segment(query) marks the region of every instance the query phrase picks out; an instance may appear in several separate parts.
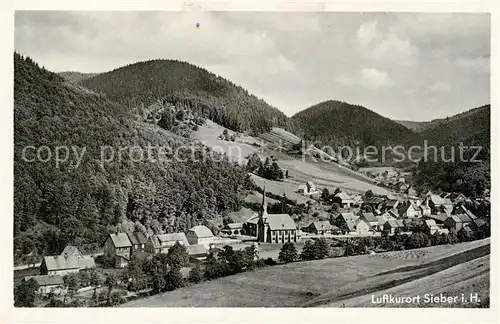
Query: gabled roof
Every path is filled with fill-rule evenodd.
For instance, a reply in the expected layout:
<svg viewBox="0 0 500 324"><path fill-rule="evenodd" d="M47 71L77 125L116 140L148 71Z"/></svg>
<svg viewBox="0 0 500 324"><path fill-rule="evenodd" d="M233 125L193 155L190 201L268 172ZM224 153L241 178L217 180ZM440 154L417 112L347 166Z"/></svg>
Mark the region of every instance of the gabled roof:
<svg viewBox="0 0 500 324"><path fill-rule="evenodd" d="M60 255L61 256L63 257L72 255L76 257L82 257L82 254L77 247L69 245L67 245L64 249Z"/></svg>
<svg viewBox="0 0 500 324"><path fill-rule="evenodd" d="M377 222L377 218L375 216L372 212L368 212L368 213L365 212L360 216L364 217L365 220L369 222Z"/></svg>
<svg viewBox="0 0 500 324"><path fill-rule="evenodd" d="M448 214L444 213L439 213L441 214L433 215L428 215L424 217L431 219L435 221L444 222L449 216Z"/></svg>
<svg viewBox="0 0 500 324"><path fill-rule="evenodd" d="M67 257L61 256L45 256L44 259L45 264L48 271L52 271L72 269L78 269L79 267L78 259L75 256L71 255Z"/></svg>
<svg viewBox="0 0 500 324"><path fill-rule="evenodd" d="M465 223L470 222L473 220L465 214L463 213L459 213L461 214L456 214L456 215L461 221Z"/></svg>
<svg viewBox="0 0 500 324"><path fill-rule="evenodd" d="M248 223L257 224L259 219L259 217L258 213L254 213L249 219L247 219L246 223Z"/></svg>
<svg viewBox="0 0 500 324"><path fill-rule="evenodd" d="M429 219L425 220L425 222L426 226L430 228L437 227L437 225L435 221L435 220L432 219Z"/></svg>
<svg viewBox="0 0 500 324"><path fill-rule="evenodd" d="M223 227L230 229L238 229L242 228L242 223L231 223L226 225Z"/></svg>
<svg viewBox="0 0 500 324"><path fill-rule="evenodd" d="M456 214L461 214L461 213L465 214L470 217L469 218L473 219L477 218L472 212L465 207L466 206L460 205L462 206L458 206L453 213Z"/></svg>
<svg viewBox="0 0 500 324"><path fill-rule="evenodd" d="M399 204L399 201L397 200L387 200L389 201L385 202L384 207L391 208L393 208Z"/></svg>
<svg viewBox="0 0 500 324"><path fill-rule="evenodd" d="M322 230L331 230L336 229L336 227L332 225L331 225L329 221L316 221L312 223L315 229L319 231Z"/></svg>
<svg viewBox="0 0 500 324"><path fill-rule="evenodd" d="M347 226L350 231L354 231L355 229L356 221L358 220L359 216L357 216L351 212L344 212L346 213L341 213L340 216L341 217L343 218Z"/></svg>
<svg viewBox="0 0 500 324"><path fill-rule="evenodd" d="M128 236L126 233L113 233L109 235L111 236L110 237L113 243L113 244L116 248L127 247L131 247L132 245Z"/></svg>
<svg viewBox="0 0 500 324"><path fill-rule="evenodd" d="M457 223L462 223L462 220L456 215L452 215L448 217L448 219L452 219L453 220Z"/></svg>
<svg viewBox="0 0 500 324"><path fill-rule="evenodd" d="M131 233L127 233L127 235L132 245L138 245L145 244L147 240L145 236L142 232L136 231L138 232Z"/></svg>
<svg viewBox="0 0 500 324"><path fill-rule="evenodd" d="M421 204L419 207L420 209L425 210L430 210L430 207L424 204Z"/></svg>
<svg viewBox="0 0 500 324"><path fill-rule="evenodd" d="M93 258L89 256L83 256L82 258L78 259L79 268L82 269L88 269L95 268L96 266L94 258Z"/></svg>
<svg viewBox="0 0 500 324"><path fill-rule="evenodd" d="M386 223L388 225L392 228L397 228L404 227L404 224L399 220L393 219L389 219L384 225L384 227Z"/></svg>
<svg viewBox="0 0 500 324"><path fill-rule="evenodd" d="M287 230L296 229L296 225L292 218L287 214L268 214L269 228L272 230Z"/></svg>
<svg viewBox="0 0 500 324"><path fill-rule="evenodd" d="M443 205L444 203L444 199L438 195L434 194L433 194L428 197L430 201L431 201L436 205Z"/></svg>
<svg viewBox="0 0 500 324"><path fill-rule="evenodd" d="M190 256L207 254L208 253L208 249L203 245L199 244L200 245L190 245L186 246L186 249L188 253Z"/></svg>
<svg viewBox="0 0 500 324"><path fill-rule="evenodd" d="M340 192L336 194L335 197L340 198L342 200L352 200L352 198L347 194L343 192Z"/></svg>
<svg viewBox="0 0 500 324"><path fill-rule="evenodd" d="M472 221L477 227L481 227L487 223L484 219L480 218L477 218Z"/></svg>
<svg viewBox="0 0 500 324"><path fill-rule="evenodd" d="M193 227L188 231L193 234L197 237L200 238L204 238L213 237L213 234L209 228L203 225L198 225Z"/></svg>
<svg viewBox="0 0 500 324"><path fill-rule="evenodd" d="M38 275L36 276L26 276L23 280L27 281L31 279L35 280L39 286L49 286L60 285L64 285L64 283L63 279L61 275Z"/></svg>
<svg viewBox="0 0 500 324"><path fill-rule="evenodd" d="M185 234L181 232L182 233L175 233L161 234L153 236L152 240L155 248L161 248L159 247L173 245L177 242L183 242L184 246L189 244L187 238ZM154 244L156 243L157 245Z"/></svg>

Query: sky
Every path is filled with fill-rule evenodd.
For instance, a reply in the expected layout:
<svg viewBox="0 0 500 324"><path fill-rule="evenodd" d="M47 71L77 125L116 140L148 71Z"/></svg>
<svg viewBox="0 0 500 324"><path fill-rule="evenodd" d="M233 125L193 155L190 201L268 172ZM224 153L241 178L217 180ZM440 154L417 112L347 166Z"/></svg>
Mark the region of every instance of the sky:
<svg viewBox="0 0 500 324"><path fill-rule="evenodd" d="M52 71L106 72L127 64L152 59L177 59L200 66L241 86L289 116L325 100L337 100L364 106L388 118L420 121L449 116L490 103L490 14L403 13L233 12L35 12L17 11L15 18L15 50L31 57L41 65Z"/></svg>

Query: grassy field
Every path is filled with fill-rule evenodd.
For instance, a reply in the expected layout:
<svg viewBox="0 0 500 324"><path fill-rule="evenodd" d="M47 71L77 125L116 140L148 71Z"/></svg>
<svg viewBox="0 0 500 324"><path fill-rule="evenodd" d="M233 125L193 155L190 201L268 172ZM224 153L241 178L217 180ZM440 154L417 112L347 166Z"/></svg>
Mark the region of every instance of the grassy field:
<svg viewBox="0 0 500 324"><path fill-rule="evenodd" d="M435 293L459 294L463 291L477 292L483 299L488 297L490 240L487 239L473 242L432 247L421 249L323 260L319 261L301 262L270 267L223 278L124 304L123 307L321 307L361 306L366 307L393 306L395 305L372 305L371 296L389 292L407 295L412 294ZM438 306L471 307L471 303ZM403 306L420 307L430 307L435 305L412 304Z"/></svg>
<svg viewBox="0 0 500 324"><path fill-rule="evenodd" d="M299 142L300 138L280 128L275 128L270 132L261 135L257 138L242 135L234 142L221 140L217 137L223 132L224 128L208 119L204 126L200 126L198 131L194 132L192 136L214 150L220 152L224 152L234 161L242 165L246 164L248 156L256 152L263 158L273 155L282 169L289 171L290 177L285 183L269 181L269 191L281 195L285 192L289 198L304 202L310 199L294 192L299 184L312 180L320 190L325 187L332 191L338 187L350 193L363 193L370 190L378 194L388 194L388 190L376 186L371 179L364 175L332 162L316 160L310 156L303 157L286 154L277 148L289 149L295 143ZM257 179L258 185L262 182ZM228 134L234 134L230 130Z"/></svg>

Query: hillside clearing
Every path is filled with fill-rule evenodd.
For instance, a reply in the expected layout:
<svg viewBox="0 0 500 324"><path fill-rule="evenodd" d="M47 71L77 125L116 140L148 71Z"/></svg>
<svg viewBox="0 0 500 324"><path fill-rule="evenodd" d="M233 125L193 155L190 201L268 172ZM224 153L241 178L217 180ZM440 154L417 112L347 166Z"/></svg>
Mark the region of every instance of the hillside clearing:
<svg viewBox="0 0 500 324"><path fill-rule="evenodd" d="M460 273L460 265L465 268L483 264L484 272L477 271L476 279L469 278L471 286L475 280L488 287L489 283L484 275L489 275L489 268L484 265L489 255L490 239L460 244L430 247L416 250L400 251L377 254L295 263L264 268L223 278L124 304L124 307L254 307L327 306L339 307L343 302L349 302L353 305L366 302L365 298L371 298L371 294L380 293L389 289L397 289L415 282L420 279L428 277L437 284L444 272ZM456 292L459 283L465 280L463 276L449 276L448 286L442 286L441 291L449 293Z"/></svg>

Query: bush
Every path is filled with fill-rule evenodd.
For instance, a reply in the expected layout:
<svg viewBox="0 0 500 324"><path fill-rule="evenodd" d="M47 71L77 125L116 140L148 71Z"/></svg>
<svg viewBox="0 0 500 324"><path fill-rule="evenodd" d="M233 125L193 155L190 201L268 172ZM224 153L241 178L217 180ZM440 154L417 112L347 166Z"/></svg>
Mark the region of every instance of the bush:
<svg viewBox="0 0 500 324"><path fill-rule="evenodd" d="M184 280L181 273L180 272L180 268L178 267L172 267L169 271L165 277L165 290L167 291L171 291L180 288L184 286Z"/></svg>
<svg viewBox="0 0 500 324"><path fill-rule="evenodd" d="M197 264L190 270L188 280L192 283L198 283L202 281L203 279L203 273L200 265L198 264Z"/></svg>
<svg viewBox="0 0 500 324"><path fill-rule="evenodd" d="M406 248L411 249L420 248L429 246L430 240L429 242L429 237L425 234L421 232L416 232L418 233L413 233L407 238L405 246Z"/></svg>
<svg viewBox="0 0 500 324"><path fill-rule="evenodd" d="M313 243L312 241L307 241L305 244L300 256L302 260L318 260L326 258L329 254L329 247L327 242L325 238L320 238Z"/></svg>
<svg viewBox="0 0 500 324"><path fill-rule="evenodd" d="M272 266L277 264L277 262L271 258L268 258L264 260L264 264L268 266Z"/></svg>
<svg viewBox="0 0 500 324"><path fill-rule="evenodd" d="M295 245L290 242L286 242L282 247L280 252L279 253L279 260L284 263L287 263L295 261L298 257L297 251Z"/></svg>

